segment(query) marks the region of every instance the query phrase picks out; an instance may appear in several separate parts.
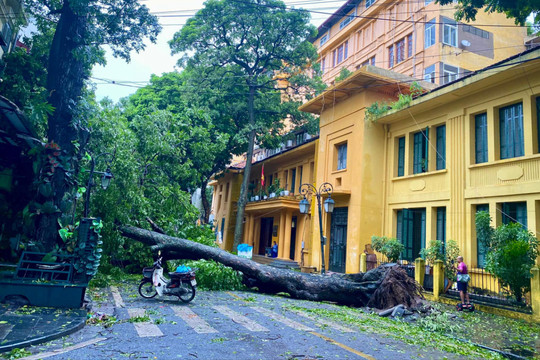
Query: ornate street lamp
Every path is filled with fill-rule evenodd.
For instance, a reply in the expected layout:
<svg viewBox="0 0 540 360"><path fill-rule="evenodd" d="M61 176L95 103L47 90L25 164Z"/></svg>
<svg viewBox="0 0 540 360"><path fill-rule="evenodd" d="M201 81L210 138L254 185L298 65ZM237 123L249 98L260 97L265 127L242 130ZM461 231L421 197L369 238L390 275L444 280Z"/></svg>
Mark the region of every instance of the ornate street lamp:
<svg viewBox="0 0 540 360"><path fill-rule="evenodd" d="M88 218L89 214L90 193L92 186L95 186L95 183L92 177L96 174L101 175L101 187L105 190L108 188L113 177L110 166L112 161L112 153L103 153L94 157L90 157L91 161L91 167L89 173L89 177L86 189L86 194L84 206L84 218ZM107 161L107 168L105 172L95 171L95 162L97 158L102 156L106 156L110 157Z"/></svg>
<svg viewBox="0 0 540 360"><path fill-rule="evenodd" d="M325 238L323 234L322 217L321 197L325 194L328 194L328 198L324 202L324 208L326 213L332 213L334 209L335 201L330 197L333 191L333 187L330 183L324 182L326 183L321 184L318 191L316 187L311 184L307 183L300 185L300 191L304 198L300 201L299 206L301 214L307 214L309 211L310 204L306 197L306 196L311 194L315 195L317 201L319 220L320 233L321 251L322 264L321 265L321 274L325 274L325 259L324 252Z"/></svg>

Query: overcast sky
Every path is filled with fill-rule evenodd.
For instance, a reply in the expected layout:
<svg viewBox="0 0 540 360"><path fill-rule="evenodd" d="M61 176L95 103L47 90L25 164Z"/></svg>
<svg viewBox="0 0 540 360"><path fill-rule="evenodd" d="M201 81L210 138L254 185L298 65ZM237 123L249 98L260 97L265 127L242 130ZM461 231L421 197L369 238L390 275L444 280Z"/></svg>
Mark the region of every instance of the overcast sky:
<svg viewBox="0 0 540 360"><path fill-rule="evenodd" d="M145 51L138 54L133 52L131 62L127 64L124 60L114 58L108 50L107 55L107 66L97 66L93 69L91 81L96 87L96 95L99 100L107 96L114 101L131 94L148 83L151 74L160 75L174 70L178 56L172 56L168 44L174 33L178 31L186 21L190 17L203 6L204 0L140 0L150 8L151 12L158 16L160 24L164 27L155 45L147 41L147 46ZM304 8L319 11L327 14L312 13L312 23L316 26L320 25L328 16L343 4L346 0L286 0L285 3L291 6Z"/></svg>

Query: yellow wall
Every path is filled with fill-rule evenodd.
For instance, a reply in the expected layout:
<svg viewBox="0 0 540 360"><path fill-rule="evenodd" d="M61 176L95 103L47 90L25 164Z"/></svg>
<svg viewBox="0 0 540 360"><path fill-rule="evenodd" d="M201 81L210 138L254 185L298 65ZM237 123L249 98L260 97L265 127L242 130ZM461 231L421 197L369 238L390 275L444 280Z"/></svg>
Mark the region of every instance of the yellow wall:
<svg viewBox="0 0 540 360"><path fill-rule="evenodd" d="M321 114L320 123L320 143L318 151L317 172L317 186L325 182L332 184L334 191L332 197L336 202L335 207L348 207L346 262L346 272L350 273L359 272L360 254L364 251L365 245L370 244L372 235L380 235L382 226L382 188L384 155L383 151L385 139L382 125L367 123L364 119L364 110L366 106L376 101L395 99L395 95L383 93L380 88L374 87L373 89L352 95L335 106L327 106ZM320 269L320 261L321 257L319 237L314 235L319 235L318 213L313 207L313 242L312 265ZM345 170L336 170L337 152L336 145L347 143L347 165ZM326 266L328 266L331 238L330 234L331 216L324 213L324 231L328 241L325 250Z"/></svg>
<svg viewBox="0 0 540 360"><path fill-rule="evenodd" d="M234 230L236 214L235 209L237 200L239 197L243 175L236 170L226 170L223 174L217 177L210 185L214 187L212 202L212 214L214 215L215 225L222 234L222 240L220 243L217 234L216 240L221 248L231 251L234 238ZM225 232L222 228L222 219L225 218Z"/></svg>
<svg viewBox="0 0 540 360"><path fill-rule="evenodd" d="M540 62L532 61L516 68L506 68L498 74L487 71L464 83L444 88L414 102L412 107L380 119L388 128L388 143L385 176L386 188L384 235L396 236L396 211L405 208L426 208L426 243L435 238L436 215L434 207L446 207L446 238L456 240L469 267L477 267L477 251L474 218L477 204L489 204L494 226L501 225L501 204L505 202L526 202L528 229L538 236L540 228L540 155L538 148L536 98L540 96ZM499 107L523 102L524 156L501 160L499 156ZM412 174L412 135L425 127L430 127L429 161L430 167L428 173ZM474 115L487 111L489 160L485 163L475 164L474 148L475 144ZM446 124L446 170L435 170L435 126ZM406 136L405 176L397 177L397 137ZM539 54L535 52L528 54L521 61Z"/></svg>

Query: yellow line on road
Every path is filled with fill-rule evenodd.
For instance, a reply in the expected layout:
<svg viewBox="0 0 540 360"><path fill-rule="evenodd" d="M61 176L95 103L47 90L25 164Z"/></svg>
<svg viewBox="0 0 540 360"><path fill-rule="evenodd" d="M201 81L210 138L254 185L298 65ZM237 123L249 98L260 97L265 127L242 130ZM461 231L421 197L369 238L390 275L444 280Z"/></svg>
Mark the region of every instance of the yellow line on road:
<svg viewBox="0 0 540 360"><path fill-rule="evenodd" d="M363 353L348 346L344 344L338 342L330 338L316 332L312 331L310 333L327 341L342 348L346 350L362 357L369 360L376 360L375 358L367 354Z"/></svg>
<svg viewBox="0 0 540 360"><path fill-rule="evenodd" d="M227 291L226 293L233 297L234 297L240 300L247 301L244 298L237 295L231 292Z"/></svg>
<svg viewBox="0 0 540 360"><path fill-rule="evenodd" d="M374 357L354 349L344 344L338 342L330 338L318 333L313 331L309 331L311 334L321 338L348 351L353 353L359 356L369 360L377 360ZM228 294L240 300L246 301L245 299L231 292L225 292Z"/></svg>

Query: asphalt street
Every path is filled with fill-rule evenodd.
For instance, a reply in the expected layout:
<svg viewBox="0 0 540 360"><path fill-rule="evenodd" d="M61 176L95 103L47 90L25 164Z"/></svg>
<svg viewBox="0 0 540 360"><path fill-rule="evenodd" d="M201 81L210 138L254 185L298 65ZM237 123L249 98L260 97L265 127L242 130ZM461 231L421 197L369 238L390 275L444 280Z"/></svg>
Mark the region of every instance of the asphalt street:
<svg viewBox="0 0 540 360"><path fill-rule="evenodd" d="M402 343L384 336L365 332L360 325L341 324L322 317L314 317L304 310L292 310L291 306L306 308L336 306L331 304L323 304L249 292L219 292L199 291L192 303L184 304L172 298L143 299L138 295L135 284L119 288L114 287L103 289L107 296L94 304L94 311L114 315L118 321L109 328L89 324L81 330L62 339L29 348L34 355L24 358L28 360L47 359L212 359L289 359L424 359L458 358L454 355Z"/></svg>

